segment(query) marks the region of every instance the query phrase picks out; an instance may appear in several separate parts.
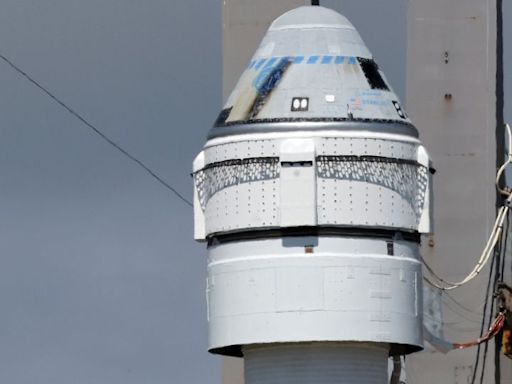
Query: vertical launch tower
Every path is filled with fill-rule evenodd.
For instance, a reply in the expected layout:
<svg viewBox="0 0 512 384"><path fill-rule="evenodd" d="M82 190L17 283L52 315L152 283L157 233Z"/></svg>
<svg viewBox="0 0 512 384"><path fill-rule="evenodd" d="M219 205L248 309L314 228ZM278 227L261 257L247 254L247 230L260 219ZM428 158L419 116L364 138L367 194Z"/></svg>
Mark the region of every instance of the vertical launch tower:
<svg viewBox="0 0 512 384"><path fill-rule="evenodd" d="M352 24L340 14L319 6L304 6L285 13L272 24L209 133L207 143L194 162L194 196L195 238L208 244L208 296L209 348L212 353L245 358L245 383L383 383L387 381L387 356L408 354L422 349L422 276L419 255L420 234L431 232L430 202L431 186L431 169L428 155L396 95Z"/></svg>
<svg viewBox="0 0 512 384"><path fill-rule="evenodd" d="M435 186L436 206L435 212L436 234L428 244L424 244L422 254L426 261L447 280L459 280L473 268L494 224L496 208L502 205L496 195L495 180L496 169L504 162L503 85L500 9L502 1L478 0L427 1L410 0L408 4L407 59L407 110L422 133L422 140L428 147L438 169ZM490 353L486 363L481 356L479 366L475 364L476 348L458 351L447 355L432 350L427 353L416 354L407 361L407 376L415 384L423 384L451 382L458 384L470 383L474 374L480 383L482 364L485 369L484 383L499 383L500 371L495 369L501 358L501 383L512 383L512 364L491 342L488 348ZM450 340L470 340L479 335L489 273L487 268L479 278L460 288L443 295L444 336Z"/></svg>

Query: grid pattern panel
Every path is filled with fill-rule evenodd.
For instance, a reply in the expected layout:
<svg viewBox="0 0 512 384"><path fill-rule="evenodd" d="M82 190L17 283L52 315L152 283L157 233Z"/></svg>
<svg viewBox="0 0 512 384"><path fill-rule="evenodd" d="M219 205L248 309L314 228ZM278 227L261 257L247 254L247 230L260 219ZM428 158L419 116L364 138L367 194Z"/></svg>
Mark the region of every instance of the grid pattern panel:
<svg viewBox="0 0 512 384"><path fill-rule="evenodd" d="M204 211L208 202L213 195L229 187L250 182L269 180L278 178L280 174L279 157L268 157L266 158L254 158L239 160L232 160L210 164L203 169L194 174L194 180L200 203L203 210Z"/></svg>
<svg viewBox="0 0 512 384"><path fill-rule="evenodd" d="M428 169L425 167L413 161L370 156L321 156L317 158L317 174L319 178L365 182L383 187L396 192L408 202L413 208L418 217L421 215L424 206L426 193L428 182Z"/></svg>

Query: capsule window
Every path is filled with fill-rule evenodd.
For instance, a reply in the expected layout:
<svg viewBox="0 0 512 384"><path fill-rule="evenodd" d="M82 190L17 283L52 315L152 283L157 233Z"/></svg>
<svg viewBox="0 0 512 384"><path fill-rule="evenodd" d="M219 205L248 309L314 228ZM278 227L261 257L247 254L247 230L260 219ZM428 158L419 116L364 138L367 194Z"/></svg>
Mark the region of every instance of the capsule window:
<svg viewBox="0 0 512 384"><path fill-rule="evenodd" d="M363 58L357 58L371 88L372 89L384 90L389 91L389 87L384 80L380 72L377 64L374 60Z"/></svg>

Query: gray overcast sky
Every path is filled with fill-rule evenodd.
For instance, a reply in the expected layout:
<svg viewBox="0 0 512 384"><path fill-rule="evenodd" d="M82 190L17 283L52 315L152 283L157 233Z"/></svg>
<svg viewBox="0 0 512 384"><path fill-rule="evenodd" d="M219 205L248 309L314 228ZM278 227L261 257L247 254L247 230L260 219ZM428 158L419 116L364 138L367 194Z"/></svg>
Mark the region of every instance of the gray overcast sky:
<svg viewBox="0 0 512 384"><path fill-rule="evenodd" d="M0 62L0 277L0 382L16 384L218 383L220 379L220 360L206 354L205 275L205 249L192 241L192 211L185 205L97 137L5 64ZM0 50L177 187L182 192L191 197L190 163L203 144L207 132L221 106L221 0L0 0ZM404 97L406 0L381 1L333 0L322 2L343 12L357 27L399 94ZM506 95L512 90L512 78L507 72ZM508 102L506 116L512 121L511 106ZM512 65L511 52L507 50L507 66ZM505 14L512 14L512 7L508 5ZM512 36L508 26L505 35Z"/></svg>

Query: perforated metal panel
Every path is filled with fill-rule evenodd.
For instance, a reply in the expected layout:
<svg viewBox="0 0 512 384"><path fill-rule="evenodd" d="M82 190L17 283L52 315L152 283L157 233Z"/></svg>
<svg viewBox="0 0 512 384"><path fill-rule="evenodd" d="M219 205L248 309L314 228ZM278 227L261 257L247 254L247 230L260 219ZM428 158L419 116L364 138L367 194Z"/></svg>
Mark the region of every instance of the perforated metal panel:
<svg viewBox="0 0 512 384"><path fill-rule="evenodd" d="M319 224L340 224L344 225L393 227L398 226L411 229L417 228L425 202L428 179L428 172L427 168L411 161L377 157L329 156L322 156L317 159L317 170L320 181L318 185L319 205Z"/></svg>
<svg viewBox="0 0 512 384"><path fill-rule="evenodd" d="M322 156L317 159L318 177L323 178L341 180L362 182L377 185L393 191L397 193L408 202L415 210L419 215L423 206L428 179L427 170L425 167L413 162L406 162L395 159L375 157L331 156Z"/></svg>
<svg viewBox="0 0 512 384"><path fill-rule="evenodd" d="M265 157L275 157L279 156L279 141L270 139L254 139L252 140L243 140L232 142L226 142L221 144L208 146L205 151L205 160L207 164L215 163L237 159L258 158Z"/></svg>
<svg viewBox="0 0 512 384"><path fill-rule="evenodd" d="M205 210L206 226L206 233L209 234L244 229L248 229L278 227L280 218L279 203L279 194L280 188L278 179L273 180L259 181L255 181L237 185L223 190L213 196L209 201Z"/></svg>
<svg viewBox="0 0 512 384"><path fill-rule="evenodd" d="M427 166L418 162L419 143L406 137L402 140L377 137L324 137L311 137L317 157L301 159L299 154L296 160L313 161L316 175L316 204L316 220L313 225L394 228L416 231L429 198L428 191L430 176ZM311 220L302 223L282 221L282 188L288 181L282 178L282 144L294 139L294 133L273 139L271 135L261 135L261 139L236 141L208 146L204 151L205 166L194 173L196 191L201 208L204 213L206 235L234 230L272 228L287 226L311 225ZM302 191L296 190L298 197Z"/></svg>
<svg viewBox="0 0 512 384"><path fill-rule="evenodd" d="M416 155L419 144L417 140L408 139L404 137L402 141L395 138L390 138L372 137L369 134L368 137L321 137L317 139L317 154L328 156L335 155L369 156L367 155L400 159L416 160Z"/></svg>
<svg viewBox="0 0 512 384"><path fill-rule="evenodd" d="M275 179L279 177L279 158L275 157L267 158L254 158L239 160L230 160L211 164L194 174L198 194L203 211L211 197L217 193L227 188L253 182Z"/></svg>

